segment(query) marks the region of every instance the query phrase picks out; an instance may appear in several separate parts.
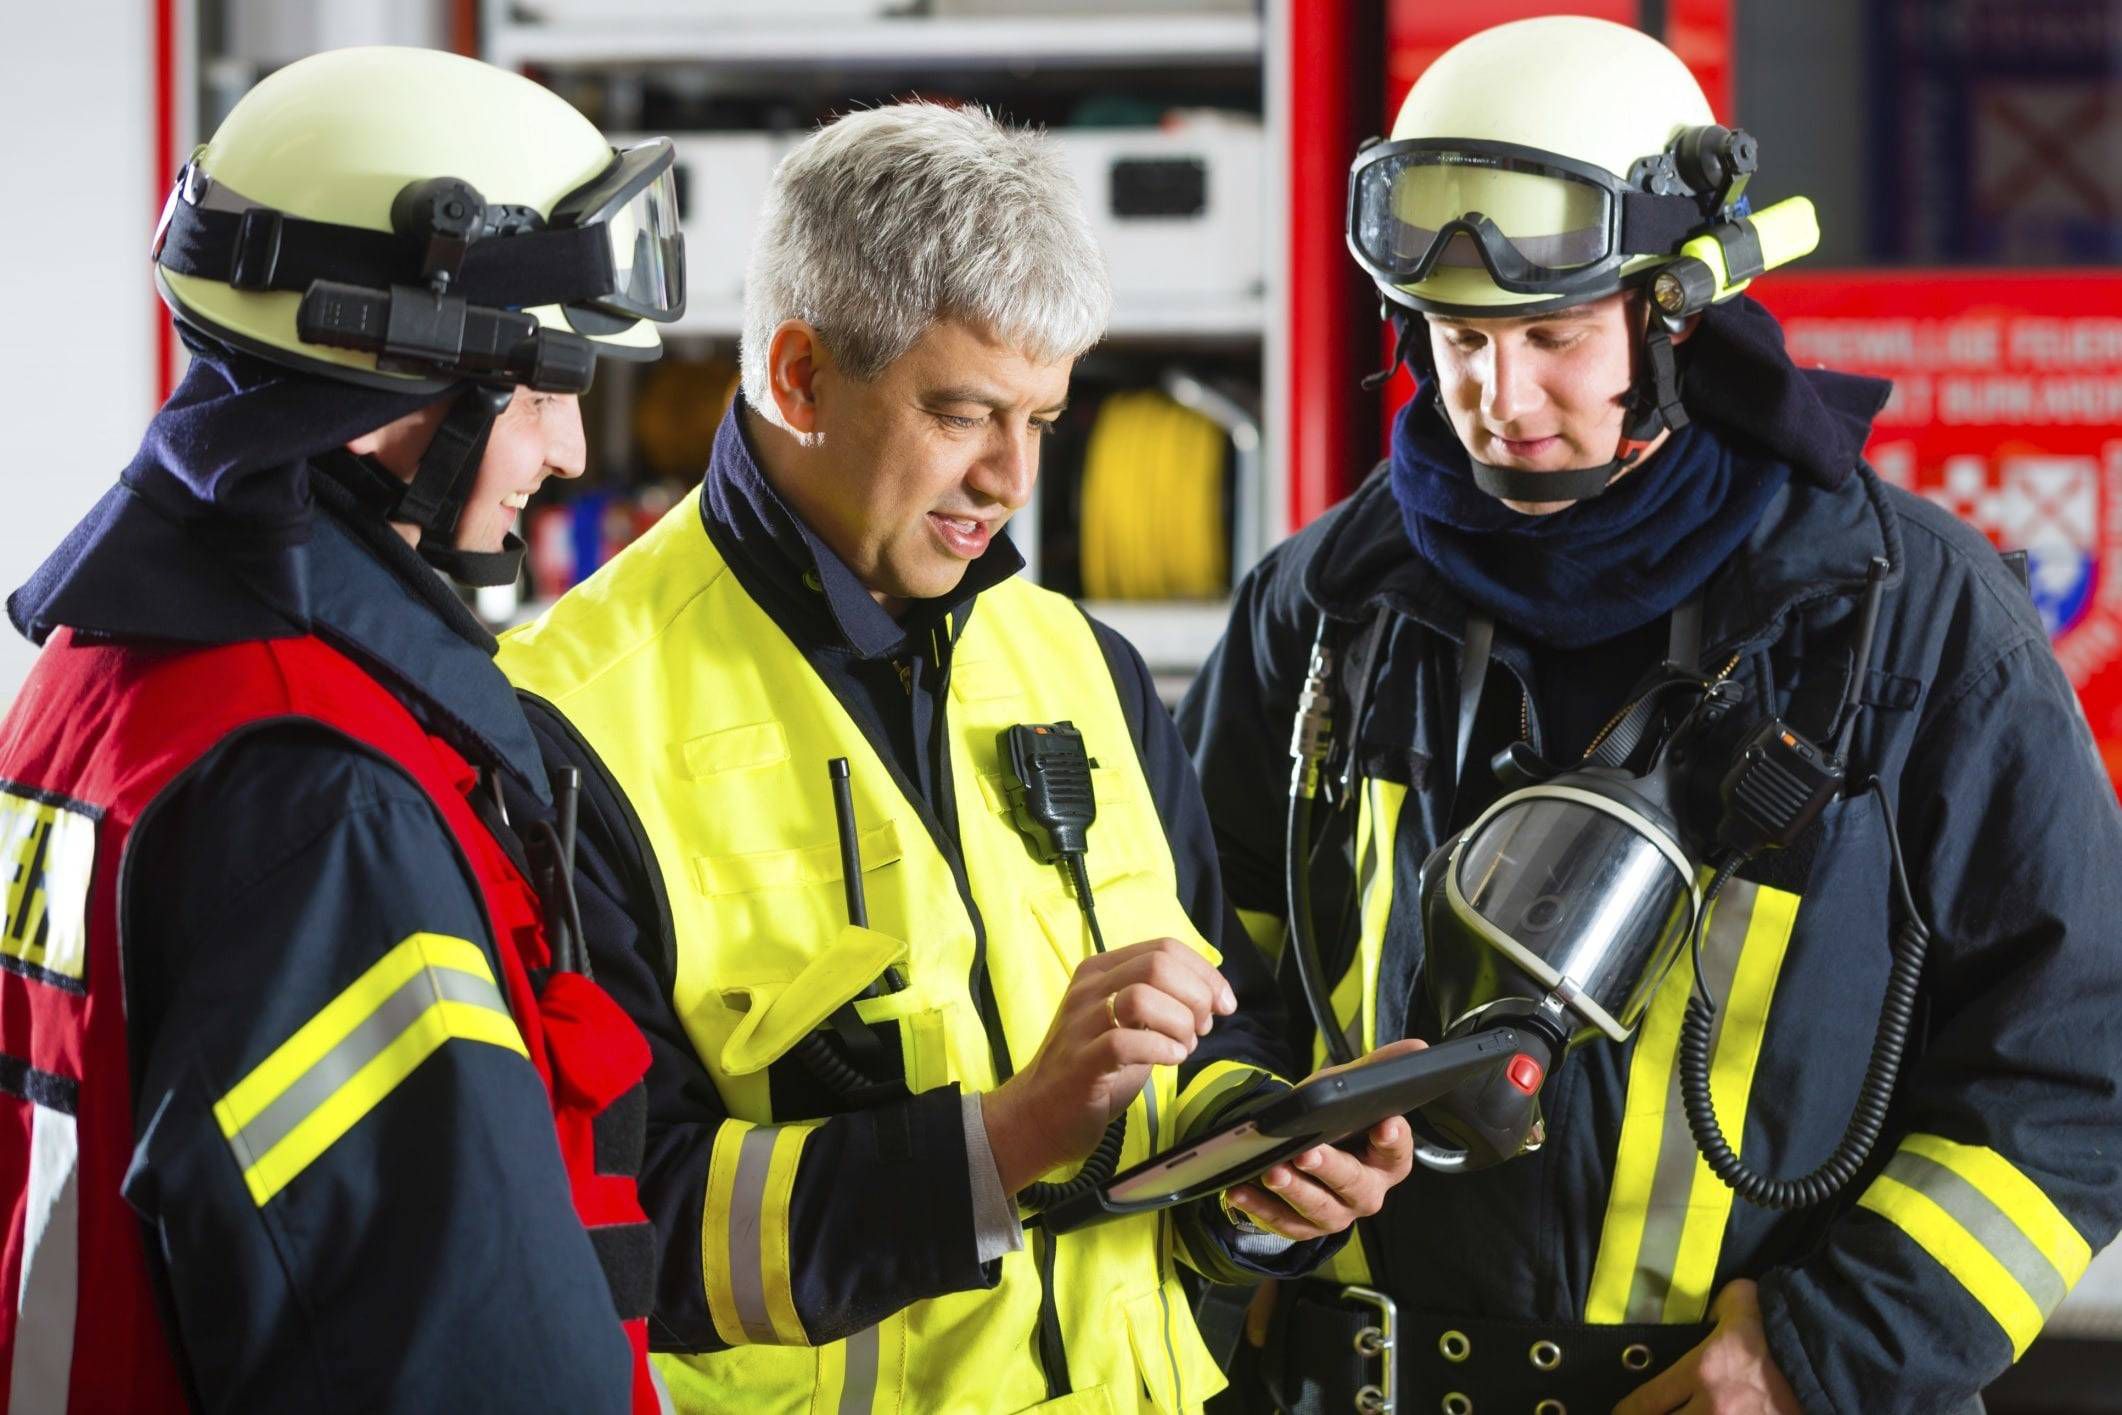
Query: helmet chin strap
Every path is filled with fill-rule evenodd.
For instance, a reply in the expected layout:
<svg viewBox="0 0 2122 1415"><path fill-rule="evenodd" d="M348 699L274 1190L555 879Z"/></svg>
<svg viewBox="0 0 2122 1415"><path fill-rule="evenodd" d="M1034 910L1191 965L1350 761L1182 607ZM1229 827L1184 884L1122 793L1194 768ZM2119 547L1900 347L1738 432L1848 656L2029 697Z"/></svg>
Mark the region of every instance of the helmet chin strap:
<svg viewBox="0 0 2122 1415"><path fill-rule="evenodd" d="M1469 455L1473 478L1480 490L1499 499L1527 503L1577 502L1599 496L1622 472L1637 463L1662 432L1686 427L1690 419L1681 401L1671 330L1653 313L1641 341L1642 357L1626 399L1626 418L1614 457L1603 465L1564 471L1536 471L1487 464ZM1440 413L1444 412L1440 387L1436 395Z"/></svg>
<svg viewBox="0 0 2122 1415"><path fill-rule="evenodd" d="M500 550L484 552L459 549L454 543L457 527L495 421L513 398L514 388L474 385L464 390L438 427L410 482L402 482L368 458L360 459L378 479L381 496L368 499L386 520L418 526L422 535L416 548L421 558L457 582L473 588L513 584L520 572L527 547L511 532Z"/></svg>

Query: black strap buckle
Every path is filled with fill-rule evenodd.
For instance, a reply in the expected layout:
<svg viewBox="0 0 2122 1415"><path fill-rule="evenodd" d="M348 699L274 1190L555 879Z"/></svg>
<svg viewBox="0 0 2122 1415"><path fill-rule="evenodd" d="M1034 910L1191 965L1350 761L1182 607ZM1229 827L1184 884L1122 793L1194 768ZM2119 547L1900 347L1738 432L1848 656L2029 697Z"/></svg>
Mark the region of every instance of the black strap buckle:
<svg viewBox="0 0 2122 1415"><path fill-rule="evenodd" d="M252 208L243 212L238 224L228 283L235 289L255 292L271 290L280 255L283 229L283 213L269 208Z"/></svg>

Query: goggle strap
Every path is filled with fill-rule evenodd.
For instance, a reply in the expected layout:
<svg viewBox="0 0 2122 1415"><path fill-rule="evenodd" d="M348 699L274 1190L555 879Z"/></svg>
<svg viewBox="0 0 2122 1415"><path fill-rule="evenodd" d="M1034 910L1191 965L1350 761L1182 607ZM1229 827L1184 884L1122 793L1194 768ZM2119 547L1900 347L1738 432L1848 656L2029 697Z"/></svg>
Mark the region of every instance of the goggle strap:
<svg viewBox="0 0 2122 1415"><path fill-rule="evenodd" d="M1666 194L1662 195L1630 191L1622 193L1620 252L1625 255L1676 253L1692 236L1700 233L1707 220L1701 203L1693 197Z"/></svg>
<svg viewBox="0 0 2122 1415"><path fill-rule="evenodd" d="M245 291L305 291L318 279L381 288L397 284L419 284L419 245L388 232L299 218L266 207L233 212L202 207L179 199L163 234L157 263L174 273L220 282ZM615 272L607 233L601 224L490 237L471 243L449 292L474 303L514 308L593 302L615 293Z"/></svg>

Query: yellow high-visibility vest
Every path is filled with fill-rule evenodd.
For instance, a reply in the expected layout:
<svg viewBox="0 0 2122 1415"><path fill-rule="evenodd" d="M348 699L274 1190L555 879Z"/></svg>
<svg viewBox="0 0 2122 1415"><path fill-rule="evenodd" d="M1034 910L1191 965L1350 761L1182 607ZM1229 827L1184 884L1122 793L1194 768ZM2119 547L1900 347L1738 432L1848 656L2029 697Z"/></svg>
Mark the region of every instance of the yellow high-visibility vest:
<svg viewBox="0 0 2122 1415"><path fill-rule="evenodd" d="M975 965L975 917L922 815L833 692L739 582L704 531L695 493L596 575L505 641L499 662L518 685L554 704L589 742L629 798L653 848L670 902L677 950L672 1005L733 1118L716 1139L701 1232L704 1273L716 1329L731 1351L656 1359L676 1402L689 1411L1123 1412L1193 1410L1225 1382L1195 1328L1174 1271L1168 1218L1139 1215L1058 1239L1055 1298L1074 1393L1048 1405L1035 1347L1041 1283L1031 1249L1005 1257L999 1287L919 1301L850 1339L812 1346L790 1295L789 1194L814 1119L772 1114L766 1068L894 962L907 988L856 1003L860 1016L897 1022L910 1089L993 1089L999 1081L969 981ZM1110 673L1091 627L1069 600L1017 580L982 593L953 650L944 716L962 862L985 939L985 971L1015 1065L1034 1056L1076 966L1093 952L1087 928L1058 867L1038 864L1010 820L997 736L1014 723L1073 721L1095 761L1097 811L1087 859L1107 945L1172 936L1219 960L1179 903L1173 860ZM828 759L849 758L870 928L847 926ZM1175 1070L1161 1067L1130 1109L1123 1168L1175 1139ZM1228 1071L1207 1067L1193 1091Z"/></svg>

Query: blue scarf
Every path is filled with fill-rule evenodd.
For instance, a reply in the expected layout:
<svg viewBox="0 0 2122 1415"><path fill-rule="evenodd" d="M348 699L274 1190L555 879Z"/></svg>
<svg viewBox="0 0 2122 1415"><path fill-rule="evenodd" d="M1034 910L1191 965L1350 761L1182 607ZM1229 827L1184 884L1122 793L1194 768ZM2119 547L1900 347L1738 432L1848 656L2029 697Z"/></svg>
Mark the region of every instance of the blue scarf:
<svg viewBox="0 0 2122 1415"><path fill-rule="evenodd" d="M1700 421L1673 435L1658 451L1601 495L1547 516L1524 516L1476 488L1465 450L1435 408L1426 382L1395 421L1389 482L1410 540L1421 557L1474 608L1539 642L1566 649L1598 644L1663 617L1695 593L1746 538L1791 473L1784 462L1743 458Z"/></svg>
<svg viewBox="0 0 2122 1415"><path fill-rule="evenodd" d="M1774 317L1748 295L1706 310L1694 337L1681 349L1684 399L1694 422L1602 495L1545 518L1515 513L1474 486L1466 453L1435 408L1426 383L1395 422L1390 485L1416 551L1472 605L1534 639L1565 649L1599 644L1662 617L1695 593L1752 532L1774 496L1796 475L1831 491L1853 475L1871 426L1891 387L1883 380L1793 365Z"/></svg>

